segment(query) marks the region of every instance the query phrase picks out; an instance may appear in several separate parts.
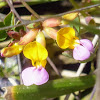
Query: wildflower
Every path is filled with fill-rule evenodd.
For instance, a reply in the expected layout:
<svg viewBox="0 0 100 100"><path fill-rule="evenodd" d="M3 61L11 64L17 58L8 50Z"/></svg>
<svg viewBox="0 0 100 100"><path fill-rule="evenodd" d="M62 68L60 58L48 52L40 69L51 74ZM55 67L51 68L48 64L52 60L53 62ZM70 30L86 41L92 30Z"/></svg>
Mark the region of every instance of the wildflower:
<svg viewBox="0 0 100 100"><path fill-rule="evenodd" d="M69 27L67 27L60 29L57 33L57 43L60 48L64 49L68 48L73 49L73 58L77 60L82 60L80 61L88 59L89 58L91 53L93 50L93 45L91 41L87 39L83 39L79 40L79 38L75 36L75 30L73 28Z"/></svg>
<svg viewBox="0 0 100 100"><path fill-rule="evenodd" d="M36 42L31 42L24 47L23 52L24 56L32 61L33 68L32 66L27 68L22 71L22 77L24 85L28 86L33 84L40 85L41 85L47 82L49 78L48 72L45 70L46 60L46 59L48 55L48 53L44 46L43 46L39 43L35 41Z"/></svg>
<svg viewBox="0 0 100 100"><path fill-rule="evenodd" d="M1 50L1 56L4 57L12 57L12 56L20 54L22 52L24 45L19 45L18 43L14 43L11 47L6 47Z"/></svg>

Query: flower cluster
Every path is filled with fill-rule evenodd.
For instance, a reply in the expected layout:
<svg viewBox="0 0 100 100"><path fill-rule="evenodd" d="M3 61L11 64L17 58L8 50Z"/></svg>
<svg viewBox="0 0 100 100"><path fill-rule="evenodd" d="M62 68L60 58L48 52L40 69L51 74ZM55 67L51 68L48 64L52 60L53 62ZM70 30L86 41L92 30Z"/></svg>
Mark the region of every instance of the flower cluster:
<svg viewBox="0 0 100 100"><path fill-rule="evenodd" d="M49 78L49 75L45 68L46 62L47 62L46 59L48 55L48 53L45 47L45 39L43 33L41 31L37 31L37 29L33 29L35 30L31 30L22 37L21 36L20 41L16 41L18 42L12 44L11 46L3 48L1 51L1 56L4 57L10 57L18 54L22 52L23 51L24 56L29 59L31 60L33 66L27 66L29 67L25 69L21 72L23 73L21 74L24 85L29 86L33 84L40 85L41 85L47 82ZM35 37L36 39L36 41L32 42L30 42L34 40ZM37 33L37 37L36 35Z"/></svg>
<svg viewBox="0 0 100 100"><path fill-rule="evenodd" d="M29 86L33 84L37 85L41 85L45 83L49 80L49 75L45 68L47 61L48 53L45 47L46 45L45 37L43 32L47 33L48 36L56 41L59 47L63 49L67 49L68 48L73 50L73 57L74 59L82 61L88 59L93 51L93 45L91 41L87 39L80 39L76 36L75 35L75 31L73 28L69 27L65 27L60 29L61 30L56 30L54 27L66 24L67 23L68 25L68 20L70 20L70 21L74 19L78 16L78 12L74 12L76 13L67 14L63 16L61 17L63 18L54 18L48 19L41 23L42 24L37 23L43 28L38 27L38 28L31 29L27 32L20 30L19 32L13 31L12 30L8 31L8 33L9 37L14 38L13 44L12 42L8 47L3 48L1 51L1 56L4 57L10 57L16 55L17 55L23 51L24 56L32 61L32 66L29 66L21 72L23 73L21 74L24 85ZM26 26L29 27L30 27L30 25ZM33 40L36 39L35 41ZM43 30L45 31L42 31Z"/></svg>

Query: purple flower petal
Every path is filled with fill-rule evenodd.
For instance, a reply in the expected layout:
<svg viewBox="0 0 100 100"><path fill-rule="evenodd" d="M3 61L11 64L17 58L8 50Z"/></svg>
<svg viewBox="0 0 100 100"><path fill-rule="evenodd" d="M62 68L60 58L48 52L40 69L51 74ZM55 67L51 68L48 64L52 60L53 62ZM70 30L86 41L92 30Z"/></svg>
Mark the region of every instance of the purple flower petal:
<svg viewBox="0 0 100 100"><path fill-rule="evenodd" d="M93 51L93 45L91 41L87 39L81 39L80 42L81 45L85 47L91 52Z"/></svg>
<svg viewBox="0 0 100 100"><path fill-rule="evenodd" d="M77 60L81 60L80 61L88 59L90 56L90 51L86 48L80 45L78 45L78 46L74 48L73 53L73 58Z"/></svg>
<svg viewBox="0 0 100 100"><path fill-rule="evenodd" d="M49 74L48 73L45 69L46 68L41 67L41 69L39 68L33 67L29 67L25 69L22 71L22 77L24 85L29 86L33 84L40 85L41 85L47 82L49 78Z"/></svg>

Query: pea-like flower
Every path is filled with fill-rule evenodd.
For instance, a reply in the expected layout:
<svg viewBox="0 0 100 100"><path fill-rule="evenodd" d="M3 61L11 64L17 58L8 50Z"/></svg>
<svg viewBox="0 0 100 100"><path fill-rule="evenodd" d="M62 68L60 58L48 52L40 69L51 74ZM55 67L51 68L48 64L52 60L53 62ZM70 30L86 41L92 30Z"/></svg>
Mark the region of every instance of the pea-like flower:
<svg viewBox="0 0 100 100"><path fill-rule="evenodd" d="M48 55L48 53L44 46L43 46L39 43L35 41L36 42L31 42L24 47L23 52L24 56L32 61L33 68L32 66L27 68L23 70L21 76L22 74L22 78L24 85L28 86L33 84L40 85L41 85L47 82L49 78L48 72L45 70L46 60L46 59Z"/></svg>
<svg viewBox="0 0 100 100"><path fill-rule="evenodd" d="M15 55L17 55L21 53L24 47L24 45L19 45L18 43L14 43L11 47L6 47L1 50L1 56L4 57L11 57Z"/></svg>
<svg viewBox="0 0 100 100"><path fill-rule="evenodd" d="M64 49L68 48L73 49L73 58L77 60L81 60L79 61L85 60L89 58L91 53L93 50L93 45L91 41L87 39L83 39L79 40L79 38L75 36L75 30L73 28L69 27L67 27L60 29L57 33L57 43L60 48Z"/></svg>

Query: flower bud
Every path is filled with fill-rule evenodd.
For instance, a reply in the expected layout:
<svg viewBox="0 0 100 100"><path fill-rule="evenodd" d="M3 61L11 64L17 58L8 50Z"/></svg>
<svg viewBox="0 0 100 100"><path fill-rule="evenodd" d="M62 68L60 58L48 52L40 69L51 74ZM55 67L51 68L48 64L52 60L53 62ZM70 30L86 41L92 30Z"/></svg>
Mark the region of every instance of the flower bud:
<svg viewBox="0 0 100 100"><path fill-rule="evenodd" d="M54 29L49 27L45 27L44 30L47 34L48 36L56 40L57 34L57 30Z"/></svg>
<svg viewBox="0 0 100 100"><path fill-rule="evenodd" d="M14 45L10 47L6 47L1 50L1 56L4 57L11 57L20 53L22 52L20 51L22 51L24 46L22 45L18 45L18 43L15 43Z"/></svg>
<svg viewBox="0 0 100 100"><path fill-rule="evenodd" d="M19 31L20 37L23 37L26 33L27 32L21 29Z"/></svg>
<svg viewBox="0 0 100 100"><path fill-rule="evenodd" d="M63 19L61 21L61 25L65 25L69 23L67 20Z"/></svg>
<svg viewBox="0 0 100 100"><path fill-rule="evenodd" d="M38 32L38 33L36 37L36 41L38 42L45 47L46 45L45 37L42 31Z"/></svg>
<svg viewBox="0 0 100 100"><path fill-rule="evenodd" d="M60 19L58 18L52 18L45 20L42 24L43 27L55 27L60 25Z"/></svg>
<svg viewBox="0 0 100 100"><path fill-rule="evenodd" d="M28 32L20 39L19 44L24 45L28 44L28 43L33 41L35 38L37 34L39 29L33 28L35 29L32 29Z"/></svg>
<svg viewBox="0 0 100 100"><path fill-rule="evenodd" d="M20 34L18 32L12 31L8 31L7 33L9 37L19 40L20 38Z"/></svg>
<svg viewBox="0 0 100 100"><path fill-rule="evenodd" d="M77 16L78 16L79 12L73 12L75 13L64 14L66 15L62 16L62 18L70 21L74 20Z"/></svg>
<svg viewBox="0 0 100 100"><path fill-rule="evenodd" d="M88 16L85 18L86 24L92 25L96 25L95 21L94 21L93 17L89 16Z"/></svg>

